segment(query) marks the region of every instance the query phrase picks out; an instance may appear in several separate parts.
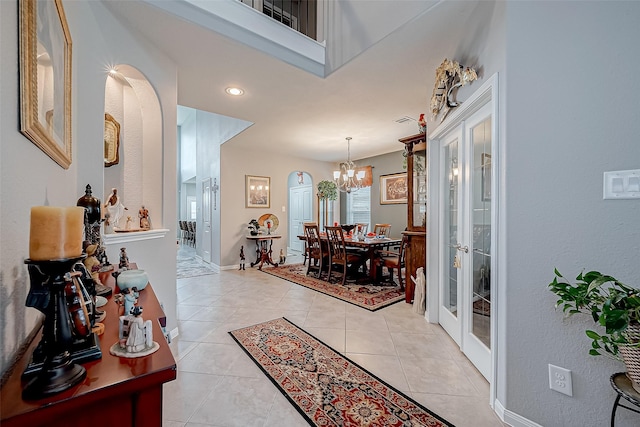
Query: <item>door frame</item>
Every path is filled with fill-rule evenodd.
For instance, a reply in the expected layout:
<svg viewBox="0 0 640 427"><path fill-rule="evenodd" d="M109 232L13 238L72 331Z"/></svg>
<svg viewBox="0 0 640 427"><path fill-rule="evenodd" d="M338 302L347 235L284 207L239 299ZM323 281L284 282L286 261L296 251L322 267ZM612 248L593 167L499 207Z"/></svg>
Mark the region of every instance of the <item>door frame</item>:
<svg viewBox="0 0 640 427"><path fill-rule="evenodd" d="M489 377L490 391L489 395L491 408L496 400L496 387L498 368L499 343L504 341L504 337L498 335L503 313L501 296L504 292L502 285L504 272L504 225L500 220L504 208L502 202L503 175L500 171L503 157L499 115L499 76L496 72L484 82L482 86L448 116L429 136L427 147L428 169L428 199L441 202L444 195L440 194L441 159L443 155L441 148L442 139L487 104L491 104L492 160L491 168L492 178L491 188L492 200L492 211L491 215L492 227L491 245L492 249L491 274L492 301L491 312L491 371ZM439 230L429 235L427 242L427 309L425 316L429 323L439 323L440 286L441 270L440 248L443 243L440 228L439 203L427 203L427 230Z"/></svg>

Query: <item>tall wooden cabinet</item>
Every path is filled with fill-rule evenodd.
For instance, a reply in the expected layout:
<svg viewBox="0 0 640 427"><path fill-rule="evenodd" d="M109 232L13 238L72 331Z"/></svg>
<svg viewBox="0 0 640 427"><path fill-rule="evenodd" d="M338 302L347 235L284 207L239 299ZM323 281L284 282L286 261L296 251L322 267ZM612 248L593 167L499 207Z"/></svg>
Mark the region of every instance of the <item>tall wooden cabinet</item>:
<svg viewBox="0 0 640 427"><path fill-rule="evenodd" d="M414 293L414 284L409 276L416 276L416 270L420 267L426 268L426 215L427 191L426 134L421 133L398 140L405 145L405 154L407 161L408 188L407 201L407 230L402 233L408 237L407 251L405 257L406 279L406 302L410 303L413 299Z"/></svg>

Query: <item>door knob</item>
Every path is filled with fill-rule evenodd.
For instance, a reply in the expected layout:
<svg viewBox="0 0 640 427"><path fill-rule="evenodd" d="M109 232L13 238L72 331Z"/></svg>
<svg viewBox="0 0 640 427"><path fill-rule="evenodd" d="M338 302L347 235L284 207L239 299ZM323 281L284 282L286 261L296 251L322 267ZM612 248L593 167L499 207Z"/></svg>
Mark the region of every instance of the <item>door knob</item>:
<svg viewBox="0 0 640 427"><path fill-rule="evenodd" d="M455 248L459 251L461 251L467 253L468 253L468 246L464 246L464 247L459 243L458 243Z"/></svg>

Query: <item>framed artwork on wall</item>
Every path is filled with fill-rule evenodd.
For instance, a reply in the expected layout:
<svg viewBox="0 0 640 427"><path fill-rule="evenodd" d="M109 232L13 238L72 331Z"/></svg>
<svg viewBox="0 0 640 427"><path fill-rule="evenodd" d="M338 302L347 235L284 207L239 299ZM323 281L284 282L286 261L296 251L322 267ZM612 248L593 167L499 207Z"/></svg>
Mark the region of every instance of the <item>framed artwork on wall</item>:
<svg viewBox="0 0 640 427"><path fill-rule="evenodd" d="M246 180L245 187L245 199L247 208L270 208L270 177L245 175Z"/></svg>
<svg viewBox="0 0 640 427"><path fill-rule="evenodd" d="M71 131L71 63L72 42L61 0L48 1L44 0L20 0L19 5L19 26L20 104L20 129L22 133L64 169L68 169L72 160Z"/></svg>
<svg viewBox="0 0 640 427"><path fill-rule="evenodd" d="M390 174L380 176L380 204L384 205L387 204L398 204L407 203L407 195L408 191L407 182L407 172L402 173Z"/></svg>
<svg viewBox="0 0 640 427"><path fill-rule="evenodd" d="M104 166L109 167L119 163L120 125L109 113L105 113L104 134Z"/></svg>

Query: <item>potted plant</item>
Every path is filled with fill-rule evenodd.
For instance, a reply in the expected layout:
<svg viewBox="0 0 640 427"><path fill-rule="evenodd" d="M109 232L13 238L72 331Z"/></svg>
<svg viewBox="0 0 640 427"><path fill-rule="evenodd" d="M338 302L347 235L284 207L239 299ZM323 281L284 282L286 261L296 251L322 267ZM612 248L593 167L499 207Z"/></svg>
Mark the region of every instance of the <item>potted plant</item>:
<svg viewBox="0 0 640 427"><path fill-rule="evenodd" d="M590 314L595 323L604 328L604 333L587 329L586 334L592 341L591 348L589 352L592 356L606 354L624 362L627 368L627 374L630 378L634 389L640 392L640 290L621 283L613 277L596 271L592 271L578 275L574 284L569 283L555 268L555 277L549 285L550 290L558 296L556 308L561 307L564 313L569 316L578 313L585 313Z"/></svg>
<svg viewBox="0 0 640 427"><path fill-rule="evenodd" d="M256 219L252 219L248 224L249 224L248 229L250 230L250 234L254 236L259 234L260 225Z"/></svg>
<svg viewBox="0 0 640 427"><path fill-rule="evenodd" d="M337 200L337 185L332 181L324 180L317 183L318 195L319 200L328 200L333 201Z"/></svg>

